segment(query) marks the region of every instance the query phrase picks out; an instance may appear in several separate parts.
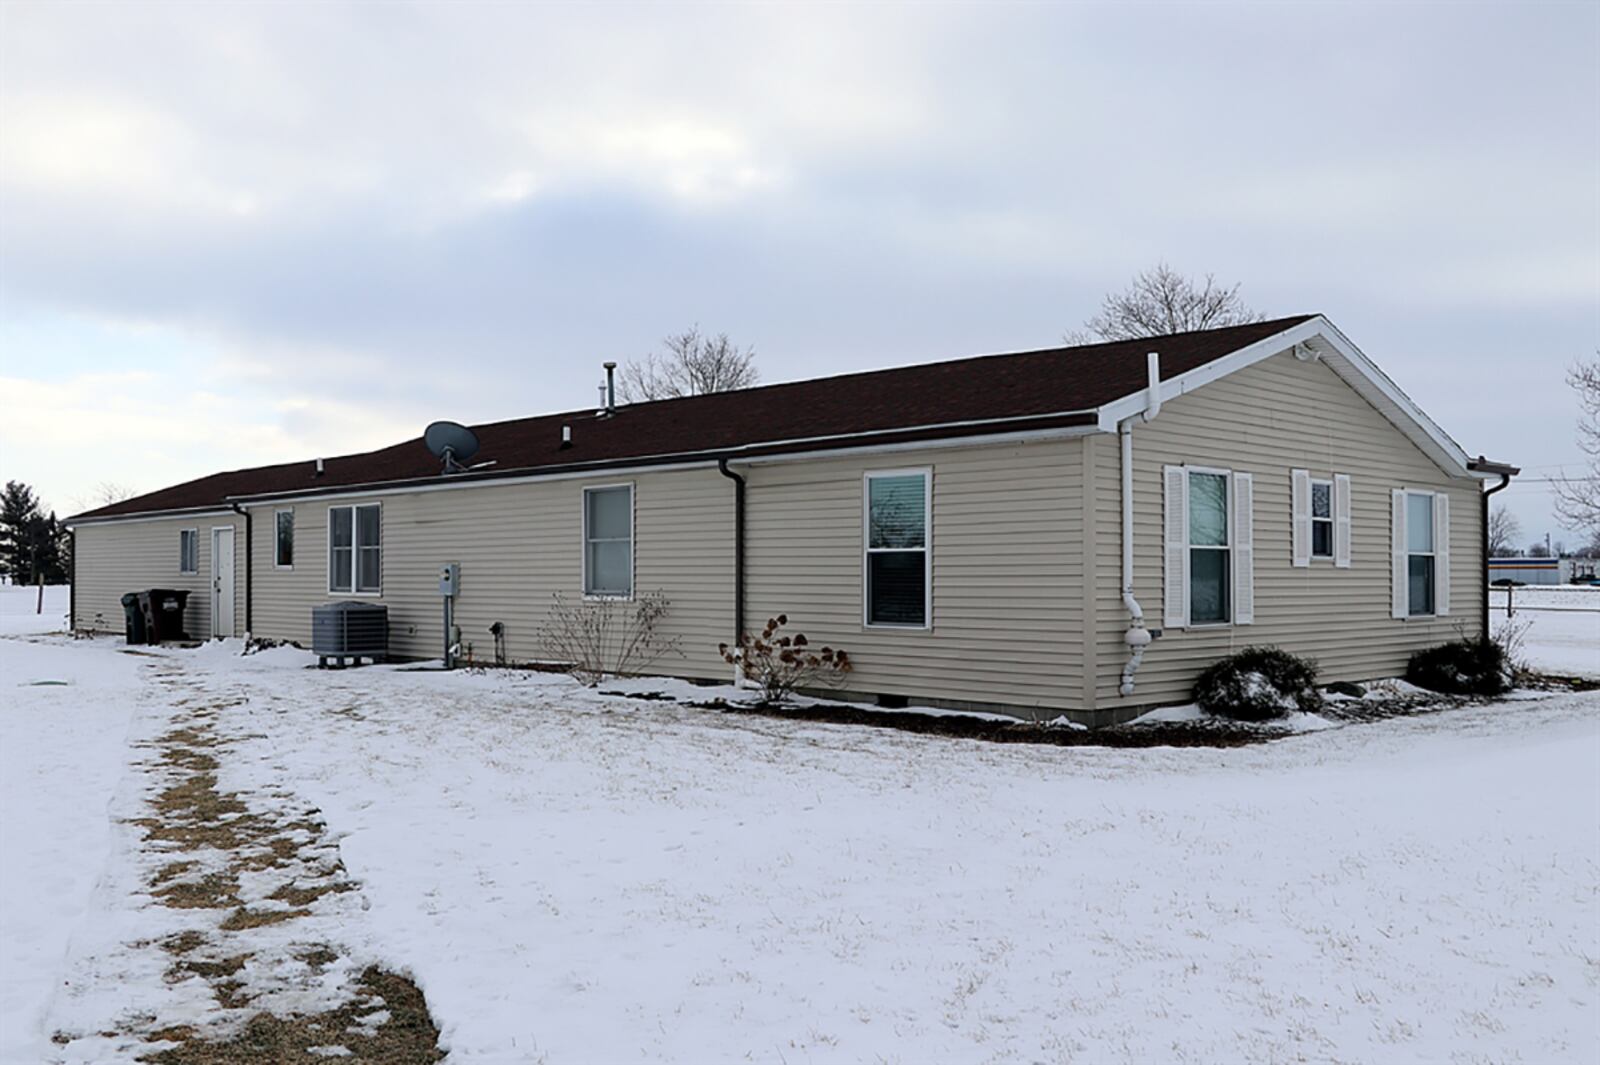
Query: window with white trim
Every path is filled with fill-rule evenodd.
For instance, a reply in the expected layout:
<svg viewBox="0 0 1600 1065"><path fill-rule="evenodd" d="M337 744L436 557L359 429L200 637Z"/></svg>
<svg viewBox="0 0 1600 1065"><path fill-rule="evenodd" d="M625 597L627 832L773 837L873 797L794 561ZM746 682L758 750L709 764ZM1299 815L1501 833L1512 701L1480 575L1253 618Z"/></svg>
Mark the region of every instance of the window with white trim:
<svg viewBox="0 0 1600 1065"><path fill-rule="evenodd" d="M1229 476L1225 473L1190 470L1188 491L1190 575L1189 602L1191 625L1226 623L1231 619L1230 587L1231 547L1229 524Z"/></svg>
<svg viewBox="0 0 1600 1065"><path fill-rule="evenodd" d="M1406 512L1405 516L1408 614L1412 616L1433 615L1436 611L1436 543L1434 523L1434 493L1409 492L1405 493Z"/></svg>
<svg viewBox="0 0 1600 1065"><path fill-rule="evenodd" d="M179 573L186 575L198 574L198 529L182 529L180 533L180 548Z"/></svg>
<svg viewBox="0 0 1600 1065"><path fill-rule="evenodd" d="M584 538L583 591L586 596L613 598L630 598L633 593L634 570L633 551L633 486L629 484L583 489L583 534Z"/></svg>
<svg viewBox="0 0 1600 1065"><path fill-rule="evenodd" d="M294 511L289 509L275 511L274 524L274 565L278 568L292 568L294 551Z"/></svg>
<svg viewBox="0 0 1600 1065"><path fill-rule="evenodd" d="M1330 559L1334 557L1334 483L1332 479L1320 479L1312 478L1310 484L1311 554L1312 558L1325 558Z"/></svg>
<svg viewBox="0 0 1600 1065"><path fill-rule="evenodd" d="M381 595L381 504L373 503L331 507L328 512L329 552L328 575L328 591L333 594Z"/></svg>
<svg viewBox="0 0 1600 1065"><path fill-rule="evenodd" d="M931 507L931 473L926 470L868 472L864 486L864 623L869 626L927 628L929 624L931 589L931 553L929 549L929 514Z"/></svg>

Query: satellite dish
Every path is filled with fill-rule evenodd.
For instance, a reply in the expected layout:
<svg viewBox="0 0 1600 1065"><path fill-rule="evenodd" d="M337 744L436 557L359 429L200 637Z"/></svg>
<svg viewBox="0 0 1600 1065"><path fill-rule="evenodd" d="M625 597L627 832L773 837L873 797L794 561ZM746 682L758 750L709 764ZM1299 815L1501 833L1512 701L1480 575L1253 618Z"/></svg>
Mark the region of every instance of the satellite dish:
<svg viewBox="0 0 1600 1065"><path fill-rule="evenodd" d="M439 421L431 424L426 428L423 439L426 446L432 454L442 459L444 472L455 472L463 470L462 463L472 458L479 451L480 443L476 435L465 426L449 421Z"/></svg>

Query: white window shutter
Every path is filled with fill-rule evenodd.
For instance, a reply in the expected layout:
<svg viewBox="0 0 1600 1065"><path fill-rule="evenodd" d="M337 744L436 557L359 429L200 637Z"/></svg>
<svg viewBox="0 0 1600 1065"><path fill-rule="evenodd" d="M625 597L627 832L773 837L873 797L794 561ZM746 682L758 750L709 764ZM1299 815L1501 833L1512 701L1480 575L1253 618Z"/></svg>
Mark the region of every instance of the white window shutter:
<svg viewBox="0 0 1600 1065"><path fill-rule="evenodd" d="M1441 492L1433 496L1435 564L1435 614L1441 616L1450 613L1450 551L1449 496Z"/></svg>
<svg viewBox="0 0 1600 1065"><path fill-rule="evenodd" d="M1234 473L1233 478L1233 512L1232 516L1234 599L1233 622L1237 624L1252 624L1254 619L1253 546L1253 476L1248 473Z"/></svg>
<svg viewBox="0 0 1600 1065"><path fill-rule="evenodd" d="M1186 470L1180 466L1164 466L1164 622L1166 627L1178 629L1187 627L1189 611L1188 481Z"/></svg>
<svg viewBox="0 0 1600 1065"><path fill-rule="evenodd" d="M1297 567L1309 567L1311 558L1311 491L1309 470L1291 469L1292 534L1292 566Z"/></svg>
<svg viewBox="0 0 1600 1065"><path fill-rule="evenodd" d="M1352 563L1351 481L1349 475L1338 474L1334 475L1334 542L1335 566L1339 568L1350 568Z"/></svg>
<svg viewBox="0 0 1600 1065"><path fill-rule="evenodd" d="M1392 492L1392 618L1405 619L1409 614L1408 592L1406 509L1406 495L1404 490L1397 489Z"/></svg>

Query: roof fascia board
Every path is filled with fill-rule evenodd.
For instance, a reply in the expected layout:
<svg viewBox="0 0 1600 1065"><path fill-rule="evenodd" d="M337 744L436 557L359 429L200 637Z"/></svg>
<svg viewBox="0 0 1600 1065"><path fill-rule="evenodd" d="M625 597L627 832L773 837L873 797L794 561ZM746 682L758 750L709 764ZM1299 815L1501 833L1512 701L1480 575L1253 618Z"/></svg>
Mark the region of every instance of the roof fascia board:
<svg viewBox="0 0 1600 1065"><path fill-rule="evenodd" d="M1385 374L1325 317L1320 315L1162 383L1161 392L1163 403L1301 344L1320 339L1331 348L1334 357L1322 356L1330 368L1364 397L1445 471L1460 478L1486 476L1470 469L1468 455ZM1121 421L1142 411L1147 403L1143 389L1100 408L1097 418L1102 431L1113 432Z"/></svg>
<svg viewBox="0 0 1600 1065"><path fill-rule="evenodd" d="M716 458L671 463L638 464L629 466L599 465L582 469L468 480L456 480L396 485L381 482L370 485L246 497L228 497L246 509L257 509L297 501L327 501L476 488L486 488L592 478L598 476L619 477L699 469L715 469ZM747 466L918 451L1074 438L1099 432L1095 425L1073 426L883 444L740 457L732 451L717 453L731 462Z"/></svg>
<svg viewBox="0 0 1600 1065"><path fill-rule="evenodd" d="M104 524L177 520L215 515L233 515L237 514L228 505L218 505L195 508L183 508L159 511L137 512L124 515L111 515L96 517L69 517L61 523L67 528Z"/></svg>
<svg viewBox="0 0 1600 1065"><path fill-rule="evenodd" d="M766 465L790 462L939 449L970 447L1009 443L1020 443L1081 437L1101 432L1097 425L1086 424L1053 428L940 438L929 440L840 448L829 448L743 458L729 455L729 461L744 466Z"/></svg>

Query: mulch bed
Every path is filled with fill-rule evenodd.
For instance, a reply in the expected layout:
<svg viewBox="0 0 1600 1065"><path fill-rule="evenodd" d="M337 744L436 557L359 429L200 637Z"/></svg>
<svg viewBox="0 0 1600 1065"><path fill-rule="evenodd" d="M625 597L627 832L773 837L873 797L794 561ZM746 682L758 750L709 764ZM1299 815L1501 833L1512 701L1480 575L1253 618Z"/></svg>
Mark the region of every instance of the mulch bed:
<svg viewBox="0 0 1600 1065"><path fill-rule="evenodd" d="M1291 733L1223 721L1168 722L1118 726L1092 730L1021 721L998 721L955 713L944 715L864 709L838 705L795 706L764 703L739 704L717 699L704 702L686 702L681 705L731 714L895 729L928 735L1002 743L1126 748L1173 747L1237 747L1277 740ZM599 694L652 702L677 701L661 692L603 691Z"/></svg>
<svg viewBox="0 0 1600 1065"><path fill-rule="evenodd" d="M1248 725L1220 718L1175 722L1128 723L1091 730L1022 721L1001 721L955 713L942 715L859 708L838 704L801 706L765 703L731 703L721 698L702 702L682 702L684 706L732 714L894 729L921 734L993 742L1075 747L1137 748L1166 747L1232 748L1265 743L1303 734L1272 727L1272 722ZM1435 713L1463 707L1497 702L1495 698L1419 692L1390 698L1327 702L1319 714L1333 721L1360 723ZM1568 676L1532 675L1519 678L1519 687L1556 692L1583 692L1600 690L1600 680ZM649 702L679 702L662 691L634 692L604 689L599 694Z"/></svg>

